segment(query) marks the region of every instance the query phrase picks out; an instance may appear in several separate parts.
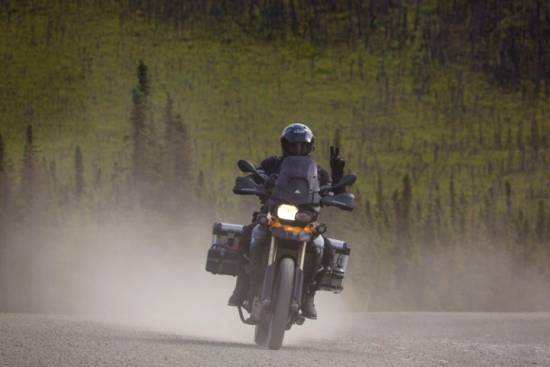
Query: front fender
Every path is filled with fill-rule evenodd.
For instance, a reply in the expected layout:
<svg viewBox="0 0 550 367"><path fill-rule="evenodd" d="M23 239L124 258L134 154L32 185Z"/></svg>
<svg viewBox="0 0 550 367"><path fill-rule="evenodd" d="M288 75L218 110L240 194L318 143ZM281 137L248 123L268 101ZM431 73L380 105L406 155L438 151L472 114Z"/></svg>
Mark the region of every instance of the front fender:
<svg viewBox="0 0 550 367"><path fill-rule="evenodd" d="M297 232L298 233L293 232L289 232L285 230L282 228L271 228L272 236L273 236L280 239L287 240L291 240L301 242L308 242L312 240L312 234L305 231Z"/></svg>

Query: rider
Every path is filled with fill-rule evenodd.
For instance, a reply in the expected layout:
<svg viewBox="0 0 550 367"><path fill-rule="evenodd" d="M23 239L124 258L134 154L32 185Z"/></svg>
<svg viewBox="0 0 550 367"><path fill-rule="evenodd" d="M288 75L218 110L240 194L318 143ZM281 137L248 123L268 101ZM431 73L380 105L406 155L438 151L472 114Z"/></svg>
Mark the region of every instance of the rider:
<svg viewBox="0 0 550 367"><path fill-rule="evenodd" d="M268 176L278 173L282 162L287 156L308 156L314 151L314 136L310 128L303 124L299 123L292 123L283 130L280 140L283 155L279 157L275 156L268 157L261 162L259 169ZM256 257L254 253L258 253L258 247L265 245L266 233L256 222L254 217L252 224L244 227L243 233L240 244L245 251L251 253L252 263L254 263ZM333 149L331 146L331 155L330 159L331 171L331 175L318 165L318 175L320 186L330 185L333 182L338 182L343 175L345 161L339 157L339 153L338 148ZM229 306L237 306L241 305L248 291L250 279L243 271L237 278L236 286L234 291L228 302ZM302 313L305 317L316 319L317 315L314 303L315 290L310 287L306 287L306 294L302 308ZM324 262L323 255L324 243L326 239L319 235L312 243L315 249L319 265ZM314 279L308 279L308 284Z"/></svg>

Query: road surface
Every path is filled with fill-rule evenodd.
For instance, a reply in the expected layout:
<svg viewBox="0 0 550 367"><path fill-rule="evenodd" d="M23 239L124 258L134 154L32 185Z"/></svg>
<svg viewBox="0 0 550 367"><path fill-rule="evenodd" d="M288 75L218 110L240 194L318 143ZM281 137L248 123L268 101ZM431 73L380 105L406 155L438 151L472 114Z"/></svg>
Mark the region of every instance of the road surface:
<svg viewBox="0 0 550 367"><path fill-rule="evenodd" d="M301 330L292 330L285 341L285 345L281 351L261 350L251 343L253 330L244 325L234 324L235 334L229 333L224 337L214 325L199 336L188 335L185 330L169 331L164 326L161 331L148 327L101 321L87 321L71 317L13 314L0 314L0 366L144 366L148 367L167 366L317 366L423 366L550 366L550 314L454 313L352 313L337 318L327 314L324 319L313 322L308 321Z"/></svg>

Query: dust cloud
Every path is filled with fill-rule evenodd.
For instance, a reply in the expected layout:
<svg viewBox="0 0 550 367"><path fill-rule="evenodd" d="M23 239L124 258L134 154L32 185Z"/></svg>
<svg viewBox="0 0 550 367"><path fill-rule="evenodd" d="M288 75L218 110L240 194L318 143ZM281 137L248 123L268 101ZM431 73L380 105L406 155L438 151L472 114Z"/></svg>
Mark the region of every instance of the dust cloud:
<svg viewBox="0 0 550 367"><path fill-rule="evenodd" d="M248 343L252 341L253 328L240 322L236 309L225 305L234 286L235 278L228 276L215 276L205 271L206 254L211 240L211 229L214 218L207 217L177 222L162 219L157 215L137 211L118 214L109 214L92 220L84 215L76 215L63 225L36 225L24 230L20 228L11 231L8 243L0 255L0 304L3 311L61 314L196 337ZM492 265L465 257L459 278L452 274L445 275L445 267L430 269L428 276L411 279L406 295L400 294L402 300L408 296L427 299L427 309L434 310L429 297L457 297L471 303L473 309L479 304L496 305L502 310L515 310L511 305L520 305L537 310L549 308L550 296L545 290L547 283L533 281L518 270L504 253L494 253ZM389 291L368 289L374 281L365 274L357 275L359 261L369 264L358 249L367 244L353 243L351 260L355 264L345 282L345 291L340 295L319 291L316 301L320 319L292 329L288 336L289 341L332 337L346 332L349 312L375 310L379 311L400 309L391 301L398 297ZM441 265L449 254L442 253L436 254ZM425 293L432 283L431 293ZM440 281L446 275L448 282Z"/></svg>
<svg viewBox="0 0 550 367"><path fill-rule="evenodd" d="M75 217L64 226L55 228L35 227L29 231L18 231L11 236L9 245L4 251L1 264L0 283L3 309L9 312L27 312L72 315L83 318L196 337L252 343L253 328L240 322L237 310L226 305L236 279L230 276L216 276L205 271L206 254L211 240L212 219L203 219L181 224L162 220L154 216L135 212L94 221ZM318 297L319 312L327 319L307 323L297 332L293 329L291 338L314 337L338 328L337 315L344 312L346 306L340 296L326 293Z"/></svg>

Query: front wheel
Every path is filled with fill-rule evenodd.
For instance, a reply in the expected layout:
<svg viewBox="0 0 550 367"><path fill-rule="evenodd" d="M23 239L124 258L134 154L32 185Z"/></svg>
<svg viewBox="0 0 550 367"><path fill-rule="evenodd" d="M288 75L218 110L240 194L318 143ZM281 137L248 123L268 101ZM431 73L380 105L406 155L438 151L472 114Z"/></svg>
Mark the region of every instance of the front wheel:
<svg viewBox="0 0 550 367"><path fill-rule="evenodd" d="M256 345L263 347L266 346L268 335L269 329L269 325L262 323L255 325L255 333L254 338Z"/></svg>
<svg viewBox="0 0 550 367"><path fill-rule="evenodd" d="M295 270L295 264L293 259L289 258L283 258L279 262L274 293L275 302L272 311L272 316L269 325L267 335L267 346L269 349L276 350L281 348L283 341L285 332L289 319L290 306L291 302Z"/></svg>

